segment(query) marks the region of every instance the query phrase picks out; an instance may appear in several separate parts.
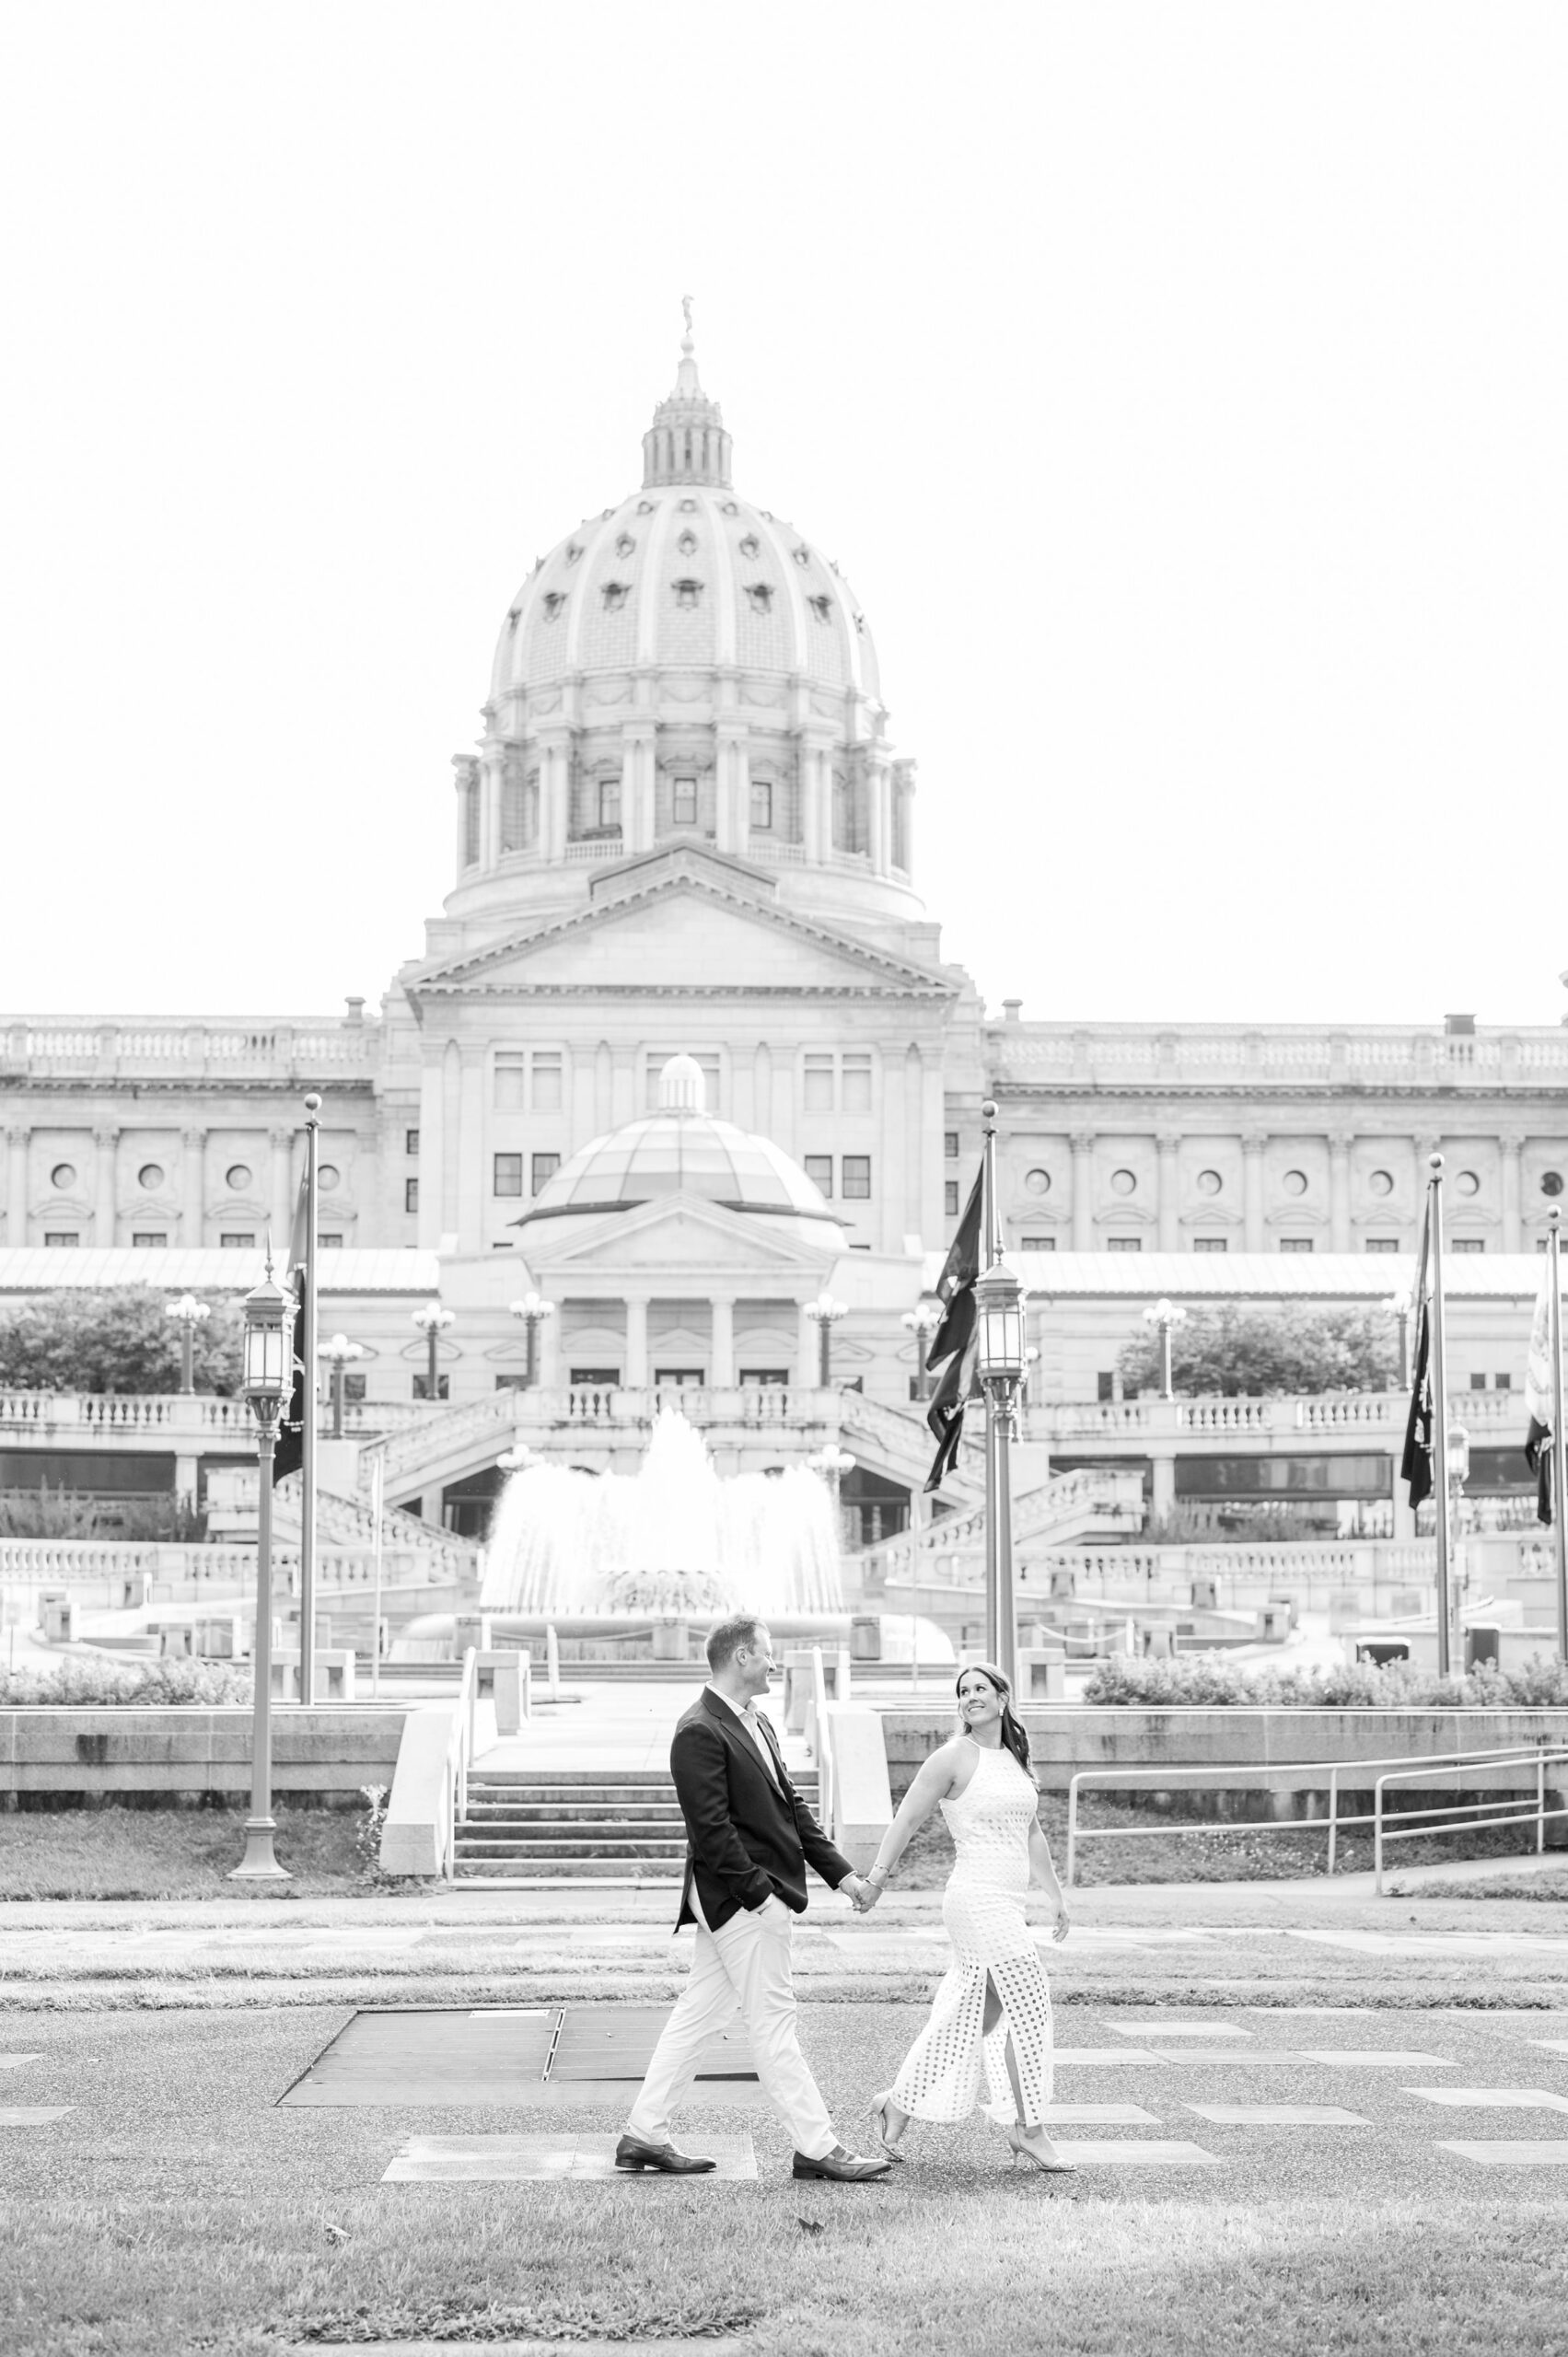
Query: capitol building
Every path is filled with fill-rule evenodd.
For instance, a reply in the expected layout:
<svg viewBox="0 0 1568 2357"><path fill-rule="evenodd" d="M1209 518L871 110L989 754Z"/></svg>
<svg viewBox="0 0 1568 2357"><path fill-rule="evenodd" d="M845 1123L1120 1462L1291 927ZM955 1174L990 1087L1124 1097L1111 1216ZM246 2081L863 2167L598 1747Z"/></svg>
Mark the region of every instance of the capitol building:
<svg viewBox="0 0 1568 2357"><path fill-rule="evenodd" d="M531 1290L552 1310L540 1330L540 1383L737 1387L814 1383L819 1336L807 1310L825 1290L847 1306L832 1338L833 1375L909 1422L918 1346L904 1320L937 1268L979 1155L981 1102L995 1098L1005 1233L1031 1289L1038 1399L1109 1399L1116 1354L1152 1296L1377 1303L1411 1278L1428 1154L1446 1155L1457 1383L1518 1387L1537 1248L1568 1173L1568 1029L1485 1027L1454 1013L1425 1027L1074 1022L983 1004L921 896L918 769L894 740L871 616L817 538L736 489L731 437L686 338L673 390L653 411L636 487L583 518L531 570L499 623L477 749L453 761L453 874L440 910L379 1002L331 1016L17 1015L0 1020L6 1162L0 1292L14 1298L64 1282L250 1284L266 1236L286 1237L302 1161L304 1092L321 1091L324 1317L367 1345L354 1388L368 1404L419 1396L426 1353L409 1310L436 1294L455 1315L439 1348L443 1395L473 1402L519 1380L525 1341L510 1305ZM983 780L938 778L929 793L984 792ZM889 1459L877 1479L907 1490L911 1467Z"/></svg>

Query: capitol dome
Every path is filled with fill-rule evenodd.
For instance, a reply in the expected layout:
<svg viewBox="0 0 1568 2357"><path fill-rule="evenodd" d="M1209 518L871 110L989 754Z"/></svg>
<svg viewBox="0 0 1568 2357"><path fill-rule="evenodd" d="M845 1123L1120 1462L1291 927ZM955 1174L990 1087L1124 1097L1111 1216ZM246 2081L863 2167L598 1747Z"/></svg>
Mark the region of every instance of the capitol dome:
<svg viewBox="0 0 1568 2357"><path fill-rule="evenodd" d="M517 1227L569 1217L595 1218L683 1193L713 1202L726 1210L763 1218L771 1227L820 1250L842 1250L847 1243L842 1227L818 1188L775 1144L706 1113L703 1073L693 1058L678 1054L660 1072L656 1111L589 1142L548 1181Z"/></svg>
<svg viewBox="0 0 1568 2357"><path fill-rule="evenodd" d="M730 434L701 384L689 324L675 384L645 435L642 487L582 522L535 564L505 617L494 659L481 752L458 757L459 877L447 914L497 923L518 911L551 914L584 901L602 866L679 843L704 846L760 867L782 901L872 928L902 925L923 913L912 886L913 763L893 754L870 627L860 600L836 563L808 535L732 489Z"/></svg>

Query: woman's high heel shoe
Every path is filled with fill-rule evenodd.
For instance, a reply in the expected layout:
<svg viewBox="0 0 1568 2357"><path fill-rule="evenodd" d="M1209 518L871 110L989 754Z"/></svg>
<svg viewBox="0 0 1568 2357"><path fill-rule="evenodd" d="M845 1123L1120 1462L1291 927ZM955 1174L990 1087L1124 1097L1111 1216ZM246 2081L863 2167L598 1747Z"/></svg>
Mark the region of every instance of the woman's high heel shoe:
<svg viewBox="0 0 1568 2357"><path fill-rule="evenodd" d="M907 2157L889 2134L889 2111L891 2100L890 2093L885 2093L871 2103L868 2114L874 2128L880 2150L889 2159L902 2165Z"/></svg>
<svg viewBox="0 0 1568 2357"><path fill-rule="evenodd" d="M1076 2174L1076 2165L1064 2159L1047 2159L1032 2148L1015 2129L1008 2129L1008 2140L1013 2154L1013 2165L1016 2168L1019 2159L1027 2160L1040 2173Z"/></svg>

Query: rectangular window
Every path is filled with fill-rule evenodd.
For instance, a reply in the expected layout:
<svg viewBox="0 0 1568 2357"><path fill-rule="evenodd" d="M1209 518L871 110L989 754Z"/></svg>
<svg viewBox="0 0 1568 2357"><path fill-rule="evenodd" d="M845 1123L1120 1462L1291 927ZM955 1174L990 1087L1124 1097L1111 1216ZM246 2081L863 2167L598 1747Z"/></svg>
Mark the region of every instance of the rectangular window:
<svg viewBox="0 0 1568 2357"><path fill-rule="evenodd" d="M561 1110L563 1101L563 1059L560 1053L535 1053L532 1059L531 1079L532 1083L531 1109L537 1113Z"/></svg>
<svg viewBox="0 0 1568 2357"><path fill-rule="evenodd" d="M804 1157L804 1166L807 1175L819 1189L825 1198L831 1200L833 1192L833 1160L831 1155L808 1155Z"/></svg>
<svg viewBox="0 0 1568 2357"><path fill-rule="evenodd" d="M1455 1237L1452 1240L1452 1249L1457 1254L1483 1254L1486 1248L1485 1237Z"/></svg>
<svg viewBox="0 0 1568 2357"><path fill-rule="evenodd" d="M834 1059L830 1055L808 1055L805 1057L803 1105L807 1112L832 1112L834 1109Z"/></svg>
<svg viewBox="0 0 1568 2357"><path fill-rule="evenodd" d="M872 1073L870 1054L847 1054L842 1058L842 1109L845 1113L870 1112L872 1109Z"/></svg>
<svg viewBox="0 0 1568 2357"><path fill-rule="evenodd" d="M959 1212L959 1183L955 1180L944 1181L944 1213L946 1217L956 1218Z"/></svg>
<svg viewBox="0 0 1568 2357"><path fill-rule="evenodd" d="M1313 1251L1315 1239L1308 1237L1282 1237L1279 1242L1279 1250L1283 1253L1309 1253Z"/></svg>
<svg viewBox="0 0 1568 2357"><path fill-rule="evenodd" d="M1141 1252L1143 1239L1139 1237L1117 1237L1113 1236L1107 1238L1106 1248L1113 1252Z"/></svg>
<svg viewBox="0 0 1568 2357"><path fill-rule="evenodd" d="M621 825L621 786L620 778L600 779L598 795L598 825L604 830L619 830Z"/></svg>
<svg viewBox="0 0 1568 2357"><path fill-rule="evenodd" d="M420 1150L420 1132L418 1128L410 1128L405 1131L405 1154L411 1157L417 1157Z"/></svg>
<svg viewBox="0 0 1568 2357"><path fill-rule="evenodd" d="M523 1190L524 1155L519 1152L494 1153L494 1158L493 1192L497 1197L522 1197Z"/></svg>
<svg viewBox="0 0 1568 2357"><path fill-rule="evenodd" d="M754 830L772 830L773 822L772 814L772 784L767 780L752 780L750 786L750 807L749 826Z"/></svg>
<svg viewBox="0 0 1568 2357"><path fill-rule="evenodd" d="M1512 1387L1511 1373L1502 1373L1493 1376L1493 1387L1495 1390L1503 1392L1510 1391Z"/></svg>
<svg viewBox="0 0 1568 2357"><path fill-rule="evenodd" d="M1471 1372L1469 1378L1469 1388L1473 1391L1484 1392L1488 1388L1487 1377L1484 1372Z"/></svg>
<svg viewBox="0 0 1568 2357"><path fill-rule="evenodd" d="M1022 1237L1019 1240L1021 1248L1026 1251L1055 1251L1057 1240L1054 1236L1034 1235Z"/></svg>
<svg viewBox="0 0 1568 2357"><path fill-rule="evenodd" d="M678 777L673 781L672 800L672 818L675 827L694 827L697 822L697 780L693 777Z"/></svg>
<svg viewBox="0 0 1568 2357"><path fill-rule="evenodd" d="M572 1366L568 1379L573 1386L616 1387L621 1383L621 1371L619 1367L587 1367Z"/></svg>
<svg viewBox="0 0 1568 2357"><path fill-rule="evenodd" d="M343 1248L344 1240L343 1233L339 1232L319 1233L318 1241L320 1249L340 1249Z"/></svg>
<svg viewBox="0 0 1568 2357"><path fill-rule="evenodd" d="M553 1152L539 1152L531 1156L531 1195L537 1196L560 1167L561 1155Z"/></svg>
<svg viewBox="0 0 1568 2357"><path fill-rule="evenodd" d="M429 1399L426 1376L415 1373L412 1379L412 1395L415 1401ZM437 1377L437 1387L436 1396L439 1400L447 1400L449 1396L449 1376L441 1373Z"/></svg>
<svg viewBox="0 0 1568 2357"><path fill-rule="evenodd" d="M869 1200L871 1193L871 1158L867 1155L843 1155L841 1167L841 1191L844 1200Z"/></svg>
<svg viewBox="0 0 1568 2357"><path fill-rule="evenodd" d="M788 1368L762 1368L759 1369L740 1369L739 1381L741 1387L787 1387L790 1377Z"/></svg>
<svg viewBox="0 0 1568 2357"><path fill-rule="evenodd" d="M944 1132L944 1155L947 1159L958 1159L959 1155L959 1135L958 1132L949 1131Z"/></svg>
<svg viewBox="0 0 1568 2357"><path fill-rule="evenodd" d="M1195 1253L1225 1253L1228 1247L1228 1238L1222 1237L1199 1237L1192 1239L1192 1248Z"/></svg>
<svg viewBox="0 0 1568 2357"><path fill-rule="evenodd" d="M79 1235L75 1232L45 1232L44 1243L47 1248L74 1248L79 1244Z"/></svg>
<svg viewBox="0 0 1568 2357"><path fill-rule="evenodd" d="M521 1054L503 1051L496 1054L494 1075L494 1103L498 1109L521 1110L525 1103L526 1058Z"/></svg>
<svg viewBox="0 0 1568 2357"><path fill-rule="evenodd" d="M406 1213L417 1213L419 1207L419 1178L410 1178L404 1181L404 1206Z"/></svg>
<svg viewBox="0 0 1568 2357"><path fill-rule="evenodd" d="M656 1368L654 1378L656 1387L701 1387L705 1382L705 1369L687 1367L683 1368Z"/></svg>
<svg viewBox="0 0 1568 2357"><path fill-rule="evenodd" d="M1100 1403L1109 1403L1114 1399L1115 1376L1112 1371L1102 1371L1097 1374L1097 1400Z"/></svg>
<svg viewBox="0 0 1568 2357"><path fill-rule="evenodd" d="M1365 1250L1370 1254L1396 1254L1401 1249L1400 1241L1398 1237L1368 1237L1365 1240Z"/></svg>
<svg viewBox="0 0 1568 2357"><path fill-rule="evenodd" d="M133 1248L161 1248L167 1247L168 1239L166 1233L134 1232L132 1237Z"/></svg>
<svg viewBox="0 0 1568 2357"><path fill-rule="evenodd" d="M249 1249L253 1248L256 1240L254 1232L222 1232L219 1240L221 1248ZM76 1240L73 1237L70 1241Z"/></svg>
<svg viewBox="0 0 1568 2357"><path fill-rule="evenodd" d="M343 1396L345 1402L364 1402L366 1397L366 1376L363 1373L352 1373L345 1370L343 1380Z"/></svg>

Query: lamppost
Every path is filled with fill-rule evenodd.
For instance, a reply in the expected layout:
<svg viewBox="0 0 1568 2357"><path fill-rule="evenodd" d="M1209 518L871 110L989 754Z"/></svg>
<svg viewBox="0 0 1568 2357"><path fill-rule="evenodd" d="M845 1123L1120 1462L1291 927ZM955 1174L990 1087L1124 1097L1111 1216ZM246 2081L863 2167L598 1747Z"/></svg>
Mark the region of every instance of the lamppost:
<svg viewBox="0 0 1568 2357"><path fill-rule="evenodd" d="M210 1306L187 1292L178 1299L166 1305L166 1314L178 1321L180 1328L181 1363L180 1394L193 1394L193 1346L196 1329L210 1317Z"/></svg>
<svg viewBox="0 0 1568 2357"><path fill-rule="evenodd" d="M527 1351L524 1382L524 1388L534 1388L538 1381L540 1329L555 1313L555 1305L532 1289L510 1305L510 1313L524 1321Z"/></svg>
<svg viewBox="0 0 1568 2357"><path fill-rule="evenodd" d="M1402 1391L1409 1388L1409 1329L1412 1308L1411 1297L1408 1289L1401 1289L1388 1299L1384 1305L1385 1311L1397 1320L1398 1346L1398 1388Z"/></svg>
<svg viewBox="0 0 1568 2357"><path fill-rule="evenodd" d="M843 1479L856 1468L857 1460L854 1456L840 1449L836 1443L830 1443L806 1460L809 1469L817 1473L826 1483L832 1501L835 1529L842 1546L842 1540L841 1488Z"/></svg>
<svg viewBox="0 0 1568 2357"><path fill-rule="evenodd" d="M294 1878L274 1858L275 1824L272 1813L271 1730L273 1468L277 1424L292 1386L292 1300L273 1281L269 1258L267 1277L243 1302L243 1393L256 1419L258 1436L258 1539L254 1637L251 1651L253 1685L251 1815L247 1824L245 1855L227 1878L278 1882Z"/></svg>
<svg viewBox="0 0 1568 2357"><path fill-rule="evenodd" d="M926 1365L926 1353L930 1342L945 1314L941 1304L933 1296L923 1296L913 1308L902 1314L900 1323L914 1337L917 1372L913 1397L917 1402L929 1400L933 1387Z"/></svg>
<svg viewBox="0 0 1568 2357"><path fill-rule="evenodd" d="M1172 1329L1186 1318L1187 1311L1164 1296L1144 1309L1144 1320L1157 1329L1159 1336L1160 1397L1167 1401L1173 1399L1172 1353Z"/></svg>
<svg viewBox="0 0 1568 2357"><path fill-rule="evenodd" d="M806 1316L817 1327L819 1341L818 1387L829 1388L831 1382L831 1329L847 1315L847 1306L825 1291L806 1306Z"/></svg>
<svg viewBox="0 0 1568 2357"><path fill-rule="evenodd" d="M338 1332L319 1346L318 1356L330 1363L332 1411L332 1438L337 1441L343 1437L344 1376L347 1364L352 1361L367 1355L365 1347Z"/></svg>
<svg viewBox="0 0 1568 2357"><path fill-rule="evenodd" d="M1027 1363L1022 1285L1005 1260L997 1260L977 1278L974 1289L977 1321L977 1370L988 1399L987 1440L990 1461L989 1495L993 1515L993 1658L1016 1689L1016 1642L1012 1550L1009 1447L1016 1435L1016 1406Z"/></svg>
<svg viewBox="0 0 1568 2357"><path fill-rule="evenodd" d="M411 1313L412 1322L426 1335L427 1352L426 1397L435 1403L439 1398L437 1358L438 1336L456 1321L455 1314L435 1301Z"/></svg>

